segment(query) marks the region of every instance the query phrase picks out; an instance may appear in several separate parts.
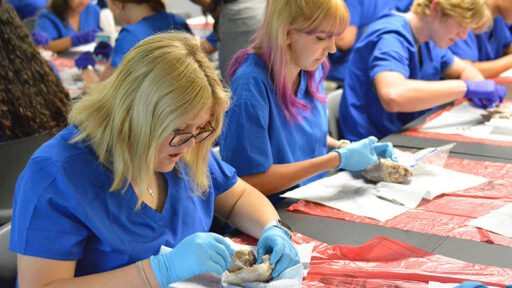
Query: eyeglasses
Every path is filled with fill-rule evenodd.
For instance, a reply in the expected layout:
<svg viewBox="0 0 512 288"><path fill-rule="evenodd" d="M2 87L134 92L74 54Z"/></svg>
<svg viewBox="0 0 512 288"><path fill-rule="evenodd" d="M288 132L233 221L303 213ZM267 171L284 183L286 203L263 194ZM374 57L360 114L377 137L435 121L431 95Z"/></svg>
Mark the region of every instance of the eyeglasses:
<svg viewBox="0 0 512 288"><path fill-rule="evenodd" d="M186 143L191 139L194 138L196 143L199 143L203 141L213 133L217 130L213 127L210 121L208 121L206 130L199 131L197 134L195 134L188 132L170 132L173 134L173 138L170 140L169 145L171 147L175 147L180 146Z"/></svg>

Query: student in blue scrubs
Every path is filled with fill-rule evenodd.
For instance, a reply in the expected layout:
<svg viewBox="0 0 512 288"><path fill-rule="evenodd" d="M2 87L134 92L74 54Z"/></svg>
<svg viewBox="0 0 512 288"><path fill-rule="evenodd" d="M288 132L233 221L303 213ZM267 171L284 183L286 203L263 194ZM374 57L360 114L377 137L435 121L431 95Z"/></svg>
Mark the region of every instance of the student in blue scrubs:
<svg viewBox="0 0 512 288"><path fill-rule="evenodd" d="M49 35L51 41L45 49L57 52L62 52L72 47L90 43L95 40L95 34L100 31L99 22L99 15L100 11L99 7L87 0L51 0L48 8L43 10L37 17L35 31L43 31Z"/></svg>
<svg viewBox="0 0 512 288"><path fill-rule="evenodd" d="M371 23L378 19L380 15L391 10L393 8L392 1L372 0L344 0L350 13L350 23L341 36L335 38L336 47L337 49L335 53L329 54L330 69L328 74L327 79L341 83L344 82L346 67L351 50L353 46L365 31L366 27Z"/></svg>
<svg viewBox="0 0 512 288"><path fill-rule="evenodd" d="M449 48L453 54L463 59L469 60L486 78L493 78L506 71L512 68L512 37L507 23L512 23L512 1L508 0L504 1L498 0L488 0L487 3L494 19L492 29L476 35L473 31L469 31L467 38L458 40Z"/></svg>
<svg viewBox="0 0 512 288"><path fill-rule="evenodd" d="M67 117L71 104L71 100L68 93L48 62L41 55L32 42L31 36L21 22L12 6L6 0L0 0L0 138L0 142L31 136L49 131L54 134L67 125ZM2 157L2 165L7 165Z"/></svg>
<svg viewBox="0 0 512 288"><path fill-rule="evenodd" d="M109 78L120 64L126 53L139 42L148 37L159 32L171 30L183 31L193 34L186 21L181 16L166 12L165 5L162 0L150 0L146 2L142 2L134 0L106 0L110 9L117 20L124 25L119 34L112 52L110 63L105 68L99 78L96 75L93 70L84 70L84 79L86 83L94 83ZM94 66L91 53L88 53L90 61L86 62L86 66L76 65L79 69L84 68L90 65Z"/></svg>
<svg viewBox="0 0 512 288"><path fill-rule="evenodd" d="M8 1L16 11L18 15L21 20L24 20L28 18L32 18L36 16L40 10L46 6L47 4L47 0L8 0Z"/></svg>
<svg viewBox="0 0 512 288"><path fill-rule="evenodd" d="M463 97L471 98L476 105L483 108L490 107L502 102L506 92L505 88L489 80L482 81L484 78L476 68L454 56L447 48L459 38L465 38L470 27L480 32L491 24L491 16L484 0L415 0L410 12L405 14L389 13L370 25L366 32L354 47L347 69L344 89L340 105L340 115L339 120L340 134L346 139L354 141L373 135L379 138L384 137L399 130L406 124L422 115L434 107ZM451 79L466 79L464 80L440 80L442 76Z"/></svg>
<svg viewBox="0 0 512 288"><path fill-rule="evenodd" d="M89 94L73 106L69 126L37 150L19 177L16 187L9 249L18 253L18 287L40 287L47 285L74 287L166 287L170 284L203 273L223 273L231 264L230 256L236 252L222 236L208 232L214 213L249 235L258 238L257 256L259 261L264 254L272 254L271 262L276 264L273 275L277 276L286 269L299 263L299 258L288 233L278 221L278 214L269 201L254 188L238 178L233 168L219 159L211 148L222 127L224 113L229 106L229 96L194 37L186 33L163 33L149 37L138 44L128 53L117 71L107 80L91 87ZM158 255L162 245L173 248L171 252Z"/></svg>
<svg viewBox="0 0 512 288"><path fill-rule="evenodd" d="M383 157L392 157L392 146L388 143L375 145L376 139L372 137L327 154L329 148L335 148L342 143L328 136L327 126L326 101L323 89L323 80L327 71L326 53L335 51L334 37L339 36L348 23L348 11L342 0L308 0L302 1L290 0L268 1L264 22L253 45L237 54L233 60L228 71L228 78L233 96L233 103L226 115L226 122L219 144L222 159L237 169L238 175L276 202L280 199L278 193L297 186L306 184L325 176L327 170L342 168L349 170L361 170L376 162L378 157L372 152L372 147Z"/></svg>

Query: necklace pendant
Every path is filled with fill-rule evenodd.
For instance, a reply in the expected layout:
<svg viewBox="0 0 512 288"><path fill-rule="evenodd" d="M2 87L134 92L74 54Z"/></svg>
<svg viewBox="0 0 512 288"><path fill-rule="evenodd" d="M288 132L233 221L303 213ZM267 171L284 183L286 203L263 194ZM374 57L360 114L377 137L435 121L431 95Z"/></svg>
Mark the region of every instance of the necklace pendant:
<svg viewBox="0 0 512 288"><path fill-rule="evenodd" d="M147 190L150 195L150 196L154 198L155 197L152 189L151 188L147 188Z"/></svg>

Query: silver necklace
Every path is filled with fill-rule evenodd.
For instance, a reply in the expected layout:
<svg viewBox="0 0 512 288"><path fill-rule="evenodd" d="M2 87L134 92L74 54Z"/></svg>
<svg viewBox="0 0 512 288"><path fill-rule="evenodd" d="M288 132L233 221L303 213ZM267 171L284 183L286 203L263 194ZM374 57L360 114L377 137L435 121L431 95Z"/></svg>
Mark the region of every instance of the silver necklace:
<svg viewBox="0 0 512 288"><path fill-rule="evenodd" d="M147 188L147 190L150 195L150 196L154 198L155 196L152 189L151 188Z"/></svg>

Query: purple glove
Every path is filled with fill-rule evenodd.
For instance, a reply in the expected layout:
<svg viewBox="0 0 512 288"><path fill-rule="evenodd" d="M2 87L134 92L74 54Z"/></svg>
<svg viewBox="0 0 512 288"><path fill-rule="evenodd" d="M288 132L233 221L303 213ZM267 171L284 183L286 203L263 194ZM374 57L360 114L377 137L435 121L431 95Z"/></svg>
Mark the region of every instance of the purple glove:
<svg viewBox="0 0 512 288"><path fill-rule="evenodd" d="M75 64L78 69L83 69L90 65L94 67L96 63L96 62L93 56L92 52L85 52L81 54L76 58L74 60Z"/></svg>
<svg viewBox="0 0 512 288"><path fill-rule="evenodd" d="M464 98L470 98L475 106L483 109L492 108L498 106L502 103L506 95L506 88L502 86L495 83L494 81L490 80L475 81L471 80L463 80L467 86L467 90Z"/></svg>
<svg viewBox="0 0 512 288"><path fill-rule="evenodd" d="M89 43L94 41L95 39L95 34L102 31L96 28L92 28L84 31L79 32L71 36L72 47L77 46Z"/></svg>
<svg viewBox="0 0 512 288"><path fill-rule="evenodd" d="M106 60L108 60L110 57L112 50L112 46L108 43L104 41L100 41L96 46L94 49L93 53L95 56L99 56Z"/></svg>
<svg viewBox="0 0 512 288"><path fill-rule="evenodd" d="M31 36L32 36L32 39L36 46L46 46L49 44L50 40L50 38L48 34L42 31L34 31Z"/></svg>

